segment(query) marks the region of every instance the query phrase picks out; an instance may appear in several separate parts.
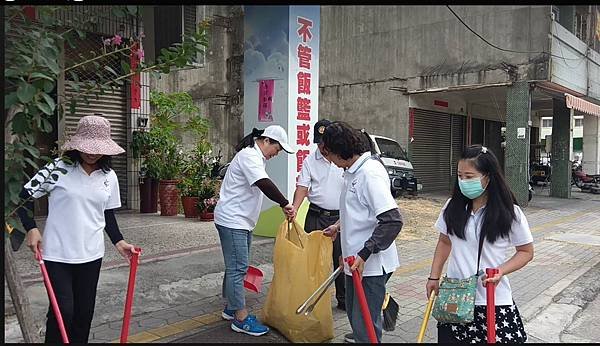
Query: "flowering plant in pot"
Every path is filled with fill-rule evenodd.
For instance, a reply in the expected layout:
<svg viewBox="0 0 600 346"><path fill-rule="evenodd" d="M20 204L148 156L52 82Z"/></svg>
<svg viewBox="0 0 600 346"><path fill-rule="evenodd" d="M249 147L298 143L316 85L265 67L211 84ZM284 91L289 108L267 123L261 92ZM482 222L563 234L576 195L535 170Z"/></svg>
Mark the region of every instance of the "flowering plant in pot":
<svg viewBox="0 0 600 346"><path fill-rule="evenodd" d="M186 161L181 142L181 135L186 132L191 133L199 143L203 144L201 151L207 151L206 138L209 126L208 120L199 114L200 110L189 93L167 93L150 91L150 104L155 107L151 120L152 127L150 131L151 136L152 148L149 152L148 156L155 159L149 161L156 164L156 170L159 181L159 197L161 201L161 215L171 216L177 214L177 207L179 200L179 194L178 183L180 188L184 187L189 195L195 195L194 187L197 183L199 168L192 162L199 155L192 153L193 158ZM163 210L163 196L161 191L169 192L165 195L165 210ZM185 183L180 185L186 177Z"/></svg>
<svg viewBox="0 0 600 346"><path fill-rule="evenodd" d="M210 144L206 141L200 141L192 151L186 155L183 164L182 174L183 178L178 185L179 190L181 195L181 199L184 212L186 218L193 218L198 217L198 212L197 205L199 201L200 189L204 180L210 175L210 166L207 160L207 155L210 150Z"/></svg>
<svg viewBox="0 0 600 346"><path fill-rule="evenodd" d="M218 194L217 186L212 179L205 179L200 187L199 192L199 200L197 206L200 213L200 220L213 220L214 216L214 210L218 201L217 193Z"/></svg>

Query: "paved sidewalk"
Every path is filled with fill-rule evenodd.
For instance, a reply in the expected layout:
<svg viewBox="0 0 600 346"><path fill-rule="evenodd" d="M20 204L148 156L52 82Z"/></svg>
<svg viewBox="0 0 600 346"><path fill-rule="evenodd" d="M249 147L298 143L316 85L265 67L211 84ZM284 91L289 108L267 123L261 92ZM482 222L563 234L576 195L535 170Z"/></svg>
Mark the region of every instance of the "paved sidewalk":
<svg viewBox="0 0 600 346"><path fill-rule="evenodd" d="M539 196L525 211L534 236L535 258L529 265L517 272L509 275L514 293L514 298L520 309L526 323L538 314L546 304L544 293L562 289L600 261L600 246L594 244L594 237L600 237L600 203L583 201L555 199ZM426 302L424 291L425 279L428 275L437 237L436 232L432 229L431 238L412 241L398 241L398 248L401 258L401 268L395 272L387 285L388 289L401 306L396 331L384 332L383 342L415 342L422 320L422 316ZM182 324L174 325L175 329L165 328L147 330L135 341L179 342L286 342L285 338L274 332L267 338L255 338L234 333L229 330L229 322L221 321L218 315L222 306L220 298L216 297L210 305L215 308L212 314L194 317L184 322L194 327L185 328ZM330 342L343 342L343 336L351 330L345 313L333 307L334 317L335 338ZM249 306L252 311L259 313L269 287L267 281L262 294L256 295L250 294ZM429 322L424 342L437 342L435 321L432 317ZM195 324L188 321L197 321L204 324ZM537 341L533 337L529 341Z"/></svg>
<svg viewBox="0 0 600 346"><path fill-rule="evenodd" d="M134 214L123 214L118 217L126 238L137 244L144 244L144 258L138 273L134 310L130 327L130 342L257 342L264 343L288 341L274 330L267 336L258 338L231 332L229 323L221 320L220 313L223 306L220 289L223 272L222 256L217 234L212 223L186 220L181 217L164 217ZM525 211L534 235L535 253L534 260L518 272L509 275L515 298L526 324L552 302L552 298L600 261L600 203L596 201L554 199L537 195ZM395 332L384 332L383 342L415 342L426 302L424 288L437 238L437 232L432 228L428 239L405 240L401 235L397 242L401 264L388 283L388 289L400 305L400 311ZM90 342L106 342L117 341L120 335L124 290L128 270L108 243L99 286L99 295L90 338ZM262 294L247 293L247 304L252 313L260 314L272 276L272 254L273 238L254 237L252 261L265 272ZM43 320L48 305L35 263L29 259L31 255L22 249L16 254L31 263L22 264L28 283L28 293L39 319ZM351 331L345 312L335 309L332 297L335 337L331 342L343 342L343 335ZM424 342L436 342L435 320L431 317Z"/></svg>

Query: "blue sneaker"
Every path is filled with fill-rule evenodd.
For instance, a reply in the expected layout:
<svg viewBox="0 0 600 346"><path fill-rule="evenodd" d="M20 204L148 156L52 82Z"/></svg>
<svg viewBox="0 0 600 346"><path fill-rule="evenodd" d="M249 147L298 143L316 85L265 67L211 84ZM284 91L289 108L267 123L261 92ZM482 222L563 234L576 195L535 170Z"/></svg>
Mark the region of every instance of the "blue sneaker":
<svg viewBox="0 0 600 346"><path fill-rule="evenodd" d="M245 333L254 336L260 336L265 334L269 331L268 327L263 325L258 321L254 315L248 315L247 318L241 321L234 319L231 325L231 329L235 331Z"/></svg>
<svg viewBox="0 0 600 346"><path fill-rule="evenodd" d="M221 315L223 319L228 320L232 320L234 319L236 310L227 309L226 306L224 310L223 310Z"/></svg>

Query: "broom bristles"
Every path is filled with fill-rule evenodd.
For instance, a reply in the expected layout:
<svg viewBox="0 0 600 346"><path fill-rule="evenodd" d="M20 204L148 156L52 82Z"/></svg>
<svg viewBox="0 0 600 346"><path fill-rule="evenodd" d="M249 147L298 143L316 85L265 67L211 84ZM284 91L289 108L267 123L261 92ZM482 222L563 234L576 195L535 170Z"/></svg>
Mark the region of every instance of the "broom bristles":
<svg viewBox="0 0 600 346"><path fill-rule="evenodd" d="M395 328L397 318L399 310L399 305L390 295L388 300L387 305L383 310L383 329L386 331L393 331Z"/></svg>

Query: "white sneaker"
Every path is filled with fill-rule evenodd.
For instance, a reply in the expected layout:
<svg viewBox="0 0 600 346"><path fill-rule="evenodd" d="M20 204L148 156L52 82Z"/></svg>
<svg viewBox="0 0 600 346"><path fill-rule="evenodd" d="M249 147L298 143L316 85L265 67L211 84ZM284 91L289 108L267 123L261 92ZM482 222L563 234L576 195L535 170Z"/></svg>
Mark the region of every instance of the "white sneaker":
<svg viewBox="0 0 600 346"><path fill-rule="evenodd" d="M344 341L347 343L353 343L357 342L355 341L353 333L348 333L344 335Z"/></svg>

